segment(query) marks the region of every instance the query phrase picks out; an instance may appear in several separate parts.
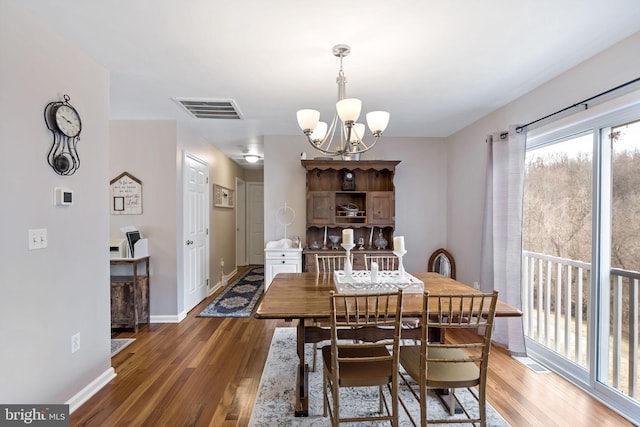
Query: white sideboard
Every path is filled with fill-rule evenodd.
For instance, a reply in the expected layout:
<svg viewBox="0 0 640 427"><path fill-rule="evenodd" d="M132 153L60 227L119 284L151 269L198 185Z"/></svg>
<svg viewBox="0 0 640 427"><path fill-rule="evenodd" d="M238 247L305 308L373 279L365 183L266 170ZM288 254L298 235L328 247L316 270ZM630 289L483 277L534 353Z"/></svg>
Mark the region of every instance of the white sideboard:
<svg viewBox="0 0 640 427"><path fill-rule="evenodd" d="M297 273L302 272L302 248L279 248L277 249L265 249L265 292L273 279L278 273Z"/></svg>

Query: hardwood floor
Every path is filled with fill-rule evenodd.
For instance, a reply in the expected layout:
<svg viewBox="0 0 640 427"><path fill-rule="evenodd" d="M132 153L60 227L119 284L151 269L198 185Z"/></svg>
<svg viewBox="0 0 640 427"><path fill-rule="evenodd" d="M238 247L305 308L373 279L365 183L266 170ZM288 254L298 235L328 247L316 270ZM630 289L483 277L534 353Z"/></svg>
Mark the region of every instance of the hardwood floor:
<svg viewBox="0 0 640 427"><path fill-rule="evenodd" d="M137 334L122 332L113 337L135 337L136 341L114 357L111 362L118 376L71 415L71 426L213 426L218 427L247 426L274 329L279 326L294 326L284 321L268 321L251 318L230 318L220 319L196 317L211 300L212 296L194 308L180 324L152 324L141 327ZM491 356L488 390L489 401L512 426L558 427L563 426L632 426L627 421L555 374L537 374L514 360L503 349L495 348Z"/></svg>

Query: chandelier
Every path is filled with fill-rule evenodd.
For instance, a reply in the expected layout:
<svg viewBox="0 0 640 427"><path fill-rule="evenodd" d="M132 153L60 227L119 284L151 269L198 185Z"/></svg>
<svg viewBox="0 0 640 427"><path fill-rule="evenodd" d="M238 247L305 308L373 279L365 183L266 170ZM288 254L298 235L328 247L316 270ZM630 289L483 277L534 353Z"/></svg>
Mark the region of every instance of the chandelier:
<svg viewBox="0 0 640 427"><path fill-rule="evenodd" d="M374 139L369 143L364 140L365 125L357 122L361 111L361 100L354 98L347 98L345 89L346 81L343 71L343 60L350 52L350 46L339 44L333 47L333 55L340 58L340 69L336 80L338 87L338 99L332 122L329 126L326 122L319 121L320 117L319 111L310 109L302 109L297 112L298 123L309 142L314 148L328 155L335 156L339 155L344 159L359 159L359 154L370 150L377 142L380 136L387 126L390 114L384 111L370 111L366 116L367 123ZM337 130L340 136L334 139ZM338 117L342 123L338 123Z"/></svg>

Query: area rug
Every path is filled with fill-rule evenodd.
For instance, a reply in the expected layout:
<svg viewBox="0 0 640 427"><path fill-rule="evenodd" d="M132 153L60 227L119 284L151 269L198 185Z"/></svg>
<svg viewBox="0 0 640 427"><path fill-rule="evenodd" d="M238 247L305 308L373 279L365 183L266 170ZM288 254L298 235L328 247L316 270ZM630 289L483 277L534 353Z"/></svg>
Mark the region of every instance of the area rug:
<svg viewBox="0 0 640 427"><path fill-rule="evenodd" d="M254 307L262 295L264 286L264 266L255 266L246 271L241 277L231 284L226 287L197 317L249 317Z"/></svg>
<svg viewBox="0 0 640 427"><path fill-rule="evenodd" d="M126 347L135 341L136 340L132 338L129 338L125 339L111 339L111 357L115 356L117 354L121 351Z"/></svg>
<svg viewBox="0 0 640 427"><path fill-rule="evenodd" d="M259 389L249 424L250 427L279 427L292 426L301 427L330 426L330 420L322 416L323 407L322 400L322 364L318 363L316 371L309 373L309 417L294 417L296 369L298 361L296 350L296 328L276 328L260 383ZM341 393L341 411L342 415L366 414L378 410L377 388L342 388ZM487 402L487 426L508 427L508 423ZM435 396L430 395L428 405L430 417L445 416L445 411ZM472 408L477 412L475 400L469 392L465 390L455 392L468 410L474 415ZM400 390L412 416L419 421L419 407L416 401L411 398L407 390ZM408 426L412 425L404 410L400 407L399 412L400 426ZM310 362L313 349L311 345L307 345L306 357ZM389 426L388 422L366 424L376 426ZM365 424L346 423L341 425L361 426ZM448 425L455 426L471 425L454 423ZM463 417L461 413L450 418Z"/></svg>

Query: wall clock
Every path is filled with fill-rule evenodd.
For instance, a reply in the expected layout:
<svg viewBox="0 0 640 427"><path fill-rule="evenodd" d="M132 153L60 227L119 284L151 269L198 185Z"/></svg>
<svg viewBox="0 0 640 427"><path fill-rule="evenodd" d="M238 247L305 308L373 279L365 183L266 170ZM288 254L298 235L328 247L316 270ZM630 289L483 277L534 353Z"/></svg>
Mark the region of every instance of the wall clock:
<svg viewBox="0 0 640 427"><path fill-rule="evenodd" d="M45 122L52 135L52 145L47 157L48 162L55 172L61 175L72 175L80 166L80 159L77 150L77 144L80 138L80 133L82 129L82 123L78 111L69 103L70 99L69 95L64 95L64 101L51 102L45 106L44 113Z"/></svg>

